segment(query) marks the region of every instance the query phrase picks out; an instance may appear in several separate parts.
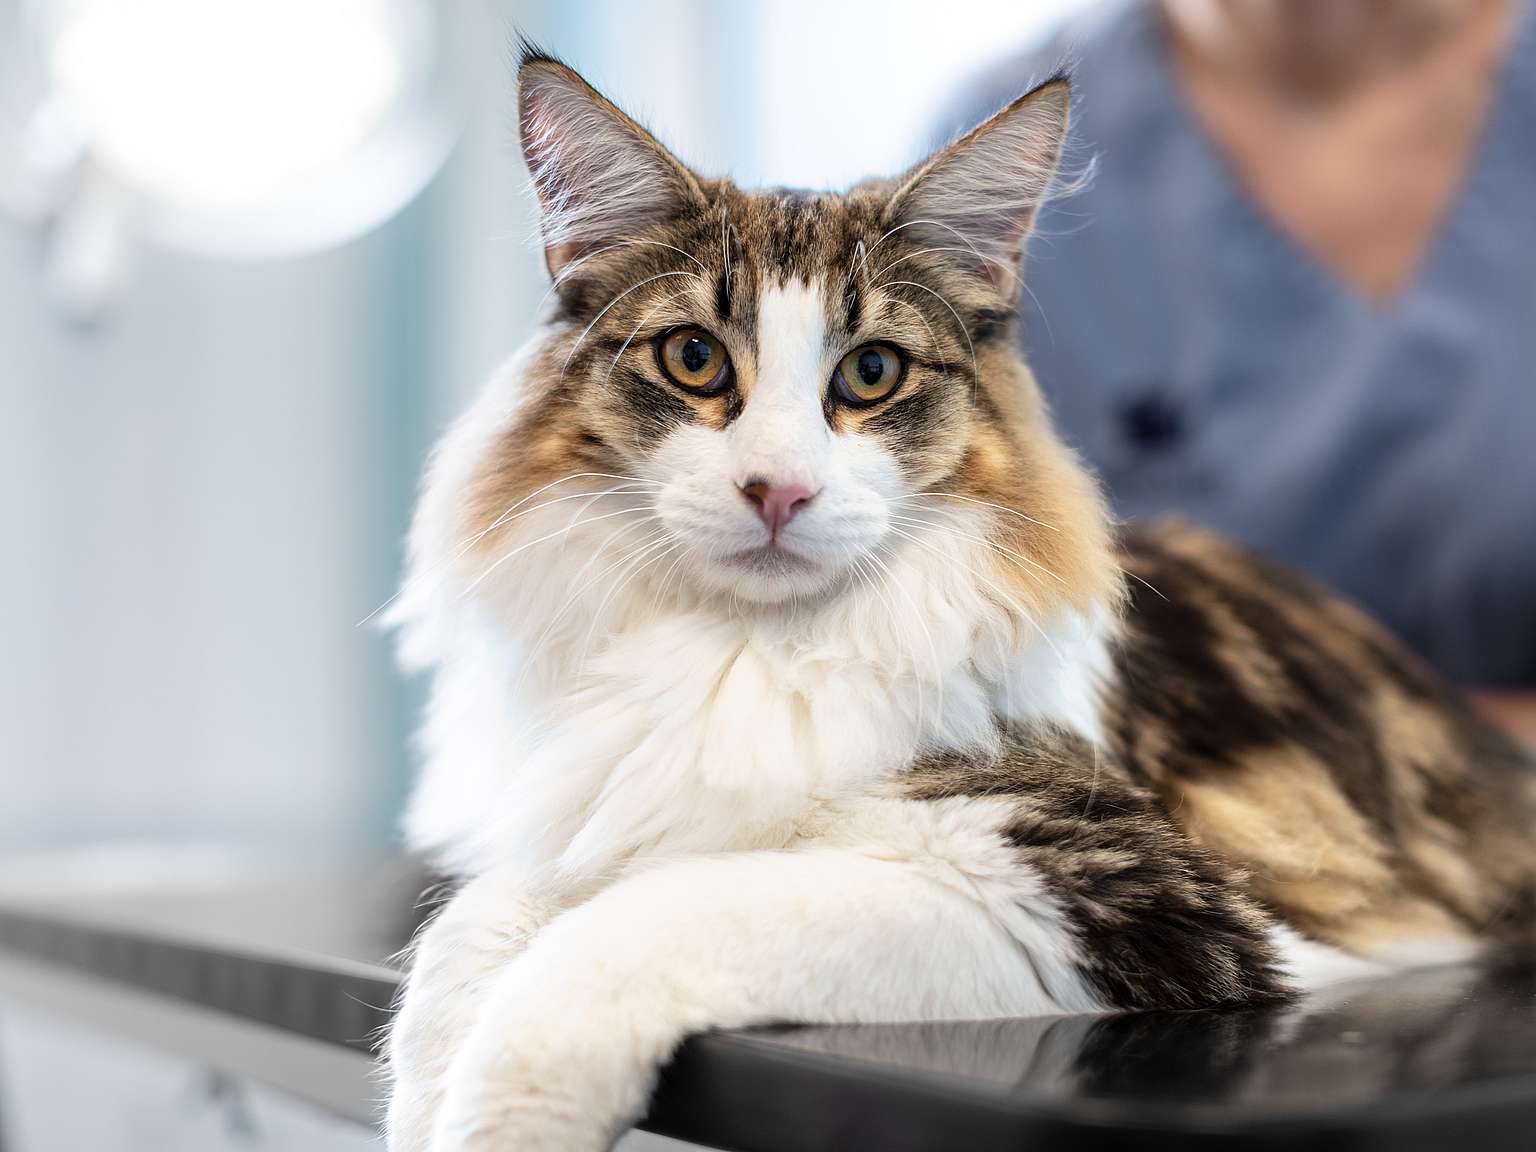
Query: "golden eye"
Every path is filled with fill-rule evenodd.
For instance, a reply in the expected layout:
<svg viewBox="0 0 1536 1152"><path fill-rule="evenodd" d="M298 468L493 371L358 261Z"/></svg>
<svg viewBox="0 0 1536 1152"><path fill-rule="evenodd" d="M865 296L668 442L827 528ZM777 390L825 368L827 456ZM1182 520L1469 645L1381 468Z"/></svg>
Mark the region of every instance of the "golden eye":
<svg viewBox="0 0 1536 1152"><path fill-rule="evenodd" d="M889 396L895 389L903 377L904 364L900 354L894 349L884 344L867 344L853 350L840 361L834 373L832 384L834 396L840 401L854 407L871 405Z"/></svg>
<svg viewBox="0 0 1536 1152"><path fill-rule="evenodd" d="M688 391L708 394L720 391L730 382L730 361L721 343L705 331L695 328L684 328L668 333L658 345L658 359L663 372L676 384Z"/></svg>

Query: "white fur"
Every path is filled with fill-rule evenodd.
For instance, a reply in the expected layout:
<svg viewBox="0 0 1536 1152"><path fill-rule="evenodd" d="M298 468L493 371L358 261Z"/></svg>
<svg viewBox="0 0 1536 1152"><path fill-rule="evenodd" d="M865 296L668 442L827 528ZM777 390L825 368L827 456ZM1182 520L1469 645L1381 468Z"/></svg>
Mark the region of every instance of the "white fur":
<svg viewBox="0 0 1536 1152"><path fill-rule="evenodd" d="M885 798L887 781L925 749L989 750L999 716L1064 724L1097 739L1096 688L1106 669L1112 616L1022 622L995 594L983 507L954 509L911 544L890 533L889 502L903 493L898 465L873 438L832 436L821 413L821 391L843 349L829 336L823 285L760 285L760 340L748 408L728 429L681 428L660 447L639 482L589 475L558 484L504 512L492 556L467 545L462 493L516 413L517 359L448 435L433 462L412 539L412 574L393 612L407 663L434 669L433 697L422 739L427 762L407 823L414 843L475 880L425 934L392 1042L392 1146L443 1151L499 1140L512 1147L599 1148L641 1104L655 1064L690 1029L776 1018L865 1020L1094 1010L1099 1005L1074 968L1074 945L1052 900L1003 843L995 802L919 805ZM723 552L761 547L767 532L736 487L758 476L817 492L781 539L805 564L790 573L737 571L719 561ZM564 1099L570 1112L530 1104L530 1068L547 1100Z"/></svg>
<svg viewBox="0 0 1536 1152"><path fill-rule="evenodd" d="M1413 968L1463 964L1475 959L1486 949L1482 942L1470 937L1429 937L1397 939L1364 955L1354 954L1304 937L1288 926L1276 924L1270 931L1271 942L1279 953L1282 965L1298 989L1315 991Z"/></svg>

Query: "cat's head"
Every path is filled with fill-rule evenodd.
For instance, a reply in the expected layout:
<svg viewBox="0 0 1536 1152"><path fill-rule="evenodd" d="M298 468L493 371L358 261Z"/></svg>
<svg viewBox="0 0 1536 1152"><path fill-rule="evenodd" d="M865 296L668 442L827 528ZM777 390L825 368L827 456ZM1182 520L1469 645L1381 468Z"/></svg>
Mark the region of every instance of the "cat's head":
<svg viewBox="0 0 1536 1152"><path fill-rule="evenodd" d="M519 71L521 141L541 207L552 312L520 370L515 412L480 454L459 526L479 571L567 546L577 525L605 524L581 546L646 557L673 588L759 612L835 597L903 554L971 565L1005 599L1038 618L1113 603L1119 584L1097 487L1052 434L1040 395L1015 346L1021 248L1058 168L1067 128L1070 85L1061 77L1040 85L900 178L862 184L843 194L778 190L751 192L696 174L562 62L529 51Z"/></svg>

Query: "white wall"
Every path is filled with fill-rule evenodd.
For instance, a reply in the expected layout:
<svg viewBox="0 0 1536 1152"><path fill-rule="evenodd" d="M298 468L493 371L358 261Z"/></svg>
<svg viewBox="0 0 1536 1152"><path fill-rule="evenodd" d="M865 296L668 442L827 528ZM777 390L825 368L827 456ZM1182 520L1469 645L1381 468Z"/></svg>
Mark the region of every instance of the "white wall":
<svg viewBox="0 0 1536 1152"><path fill-rule="evenodd" d="M895 174L922 157L942 111L976 71L1042 37L1065 17L1088 6L1086 0L856 0L769 0L748 6L742 18L741 41L750 45L750 113L756 134L750 153L736 158L738 176L748 182L808 187L844 187L866 176Z"/></svg>
<svg viewBox="0 0 1536 1152"><path fill-rule="evenodd" d="M404 495L398 453L421 357L401 316L418 220L409 214L346 248L295 261L230 267L151 249L137 260L131 293L97 331L75 331L42 300L35 237L0 222L0 520L8 528L0 582L0 634L7 637L0 697L5 764L0 774L0 837L14 846L136 835L356 846L379 838L381 781L399 773L398 732L385 722L396 694L378 638L353 626L388 590Z"/></svg>

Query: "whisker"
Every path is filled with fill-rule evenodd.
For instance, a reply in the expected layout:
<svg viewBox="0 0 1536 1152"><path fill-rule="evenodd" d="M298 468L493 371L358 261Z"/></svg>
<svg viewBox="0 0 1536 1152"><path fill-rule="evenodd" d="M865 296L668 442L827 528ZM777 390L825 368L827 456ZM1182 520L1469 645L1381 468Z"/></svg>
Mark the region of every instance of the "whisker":
<svg viewBox="0 0 1536 1152"><path fill-rule="evenodd" d="M1020 278L1014 268L1002 261L983 254L973 247L968 248L952 246L938 246L918 250L899 257L882 266L874 282L875 287L879 286L885 274L903 262L926 255L938 253L972 253L987 264L1001 268L1011 279L1019 280Z"/></svg>
<svg viewBox="0 0 1536 1152"><path fill-rule="evenodd" d="M561 381L577 351L596 325L609 311L630 294L651 283L664 278L679 276L689 277L703 283L703 278L696 273L684 271L669 271L656 274L639 281L614 297L592 320L581 333L562 365Z"/></svg>
<svg viewBox="0 0 1536 1152"><path fill-rule="evenodd" d="M656 312L680 299L691 290L686 290L667 297L653 306L644 313L635 327L623 343L613 359L603 381L603 387L606 388L618 363L641 329L649 319Z"/></svg>
<svg viewBox="0 0 1536 1152"><path fill-rule="evenodd" d="M630 568L605 595L594 612L583 644L581 657L577 664L577 668L583 668L586 664L592 640L604 610L613 597L636 578L640 572L681 545L680 541L673 540L666 548L666 538L643 548L629 560ZM640 563L649 554L650 559Z"/></svg>
<svg viewBox="0 0 1536 1152"><path fill-rule="evenodd" d="M721 208L721 228L723 277L725 288L725 296L728 306L731 300L732 270L730 255L728 208L722 203Z"/></svg>
<svg viewBox="0 0 1536 1152"><path fill-rule="evenodd" d="M908 286L919 289L938 299L951 313L966 339L970 354L973 376L973 384L972 405L975 403L976 391L979 387L979 371L977 367L974 345L970 333L956 310L943 295L924 285L911 281L893 281L888 287Z"/></svg>
<svg viewBox="0 0 1536 1152"><path fill-rule="evenodd" d="M1039 581L1039 577L1030 569L1036 569L1067 587L1067 582L1049 569L1018 552L992 540L964 532L947 523L942 525L919 518L893 515L892 519L910 526L936 528L966 540L989 548L1026 566L1026 574Z"/></svg>
<svg viewBox="0 0 1536 1152"><path fill-rule="evenodd" d="M534 308L535 313L540 310L553 292L580 269L587 262L610 251L625 247L648 245L666 248L679 253L695 264L707 274L709 269L694 256L683 249L663 241L647 239L628 239L609 244L581 256L571 261L555 276Z"/></svg>
<svg viewBox="0 0 1536 1152"><path fill-rule="evenodd" d="M874 553L869 553L868 558L887 573L887 581L895 586L896 590L901 593L913 610L914 616L922 630L932 659L938 698L936 708L936 726L942 728L943 722L942 715L945 671L939 658L932 635L922 611L903 585L896 581L888 565ZM918 672L919 686L923 679Z"/></svg>
<svg viewBox="0 0 1536 1152"><path fill-rule="evenodd" d="M1166 602L1170 599L1157 588L1138 574L1121 566L1117 566L1122 574L1135 580L1147 588Z"/></svg>
<svg viewBox="0 0 1536 1152"><path fill-rule="evenodd" d="M362 627L396 601L410 587L461 557L480 540L506 522L513 512L531 499L552 488L575 479L588 478L618 479L629 484L651 485L660 489L663 485L659 482L641 478L594 472L584 472L571 474L546 484L526 495L512 505L487 527L461 543L451 555L436 561L420 572L412 573L397 591L357 623L354 627Z"/></svg>
<svg viewBox="0 0 1536 1152"><path fill-rule="evenodd" d="M1035 310L1045 325L1050 343L1054 348L1054 333L1048 317L1040 300L1029 285L1028 281L1021 278L1019 282L1023 290L1029 295L1035 306Z"/></svg>
<svg viewBox="0 0 1536 1152"><path fill-rule="evenodd" d="M663 526L636 543L624 547L618 559L575 589L565 600L540 632L522 663L522 669L510 692L515 695L559 624L584 593L594 587L630 557L635 549L644 547L666 536L668 531ZM624 525L611 534L594 550L593 554L571 578L573 584L580 580L592 566L605 557L608 546L614 539L637 528L644 527L645 520Z"/></svg>
<svg viewBox="0 0 1536 1152"><path fill-rule="evenodd" d="M960 494L929 489L921 492L912 493L905 497L895 498L899 501L927 497L954 499L992 508L1015 516L1037 526L1053 531L1060 531L1057 527L1004 505Z"/></svg>
<svg viewBox="0 0 1536 1152"><path fill-rule="evenodd" d="M671 579L687 555L687 548L679 548L672 563L663 574L655 595L653 599L655 607L660 610L670 585Z"/></svg>
<svg viewBox="0 0 1536 1152"><path fill-rule="evenodd" d="M893 603L885 593L885 581L877 582L873 577L866 574L861 560L855 556L851 561L855 570L865 581L885 611L895 634L905 648L910 661L918 696L918 731L923 731L926 726L926 694L924 690L924 680L921 674L915 648L902 627ZM866 559L875 560L874 555L868 555Z"/></svg>
<svg viewBox="0 0 1536 1152"><path fill-rule="evenodd" d="M853 280L856 275L867 273L867 262L868 250L863 240L861 239L855 243L854 260L850 262L849 268L844 280L845 286L851 285Z"/></svg>
<svg viewBox="0 0 1536 1152"><path fill-rule="evenodd" d="M1067 581L1042 563L997 541L970 533L956 524L947 509L918 504L915 508L908 508L908 512L919 511L945 517L940 521L927 521L920 517L908 516L902 519L914 519L926 526L941 528L965 539L992 547L1057 581L1064 586L1069 586ZM898 498L887 503L905 506L905 498Z"/></svg>
<svg viewBox="0 0 1536 1152"><path fill-rule="evenodd" d="M890 297L890 302L908 309L914 313L923 324L928 333L931 346L938 356L942 370L947 371L948 365L942 347L938 341L935 332L923 311L910 302L894 297Z"/></svg>
<svg viewBox="0 0 1536 1152"><path fill-rule="evenodd" d="M928 550L935 555L949 562L958 564L972 575L985 583L1010 606L1034 629L1060 662L1065 663L1065 657L1039 624L1015 599L1007 594L996 582L965 563L947 555L942 551L900 528L892 527L892 532Z"/></svg>
<svg viewBox="0 0 1536 1152"><path fill-rule="evenodd" d="M927 225L942 228L957 237L971 252L984 261L988 260L963 233L951 225L933 219L917 219L906 221L890 229L878 239L875 245L870 248L870 254L890 237L907 228L918 225ZM991 274L989 266L988 273L990 278Z"/></svg>
<svg viewBox="0 0 1536 1152"><path fill-rule="evenodd" d="M578 500L587 501L572 518L573 523L593 504L606 496L619 495L641 495L646 491L626 484L596 492L581 492L564 495L547 500L504 519L499 519L498 524L492 527L502 527L526 516L535 514L560 503Z"/></svg>
<svg viewBox="0 0 1536 1152"><path fill-rule="evenodd" d="M576 528L627 514L644 513L650 516L655 515L643 506L620 509L583 520L546 534L513 549L495 561L460 593L460 599L469 594L503 564L517 555L537 545L564 535Z"/></svg>

